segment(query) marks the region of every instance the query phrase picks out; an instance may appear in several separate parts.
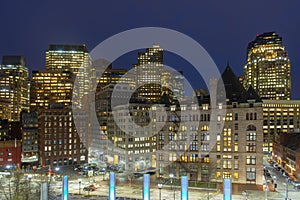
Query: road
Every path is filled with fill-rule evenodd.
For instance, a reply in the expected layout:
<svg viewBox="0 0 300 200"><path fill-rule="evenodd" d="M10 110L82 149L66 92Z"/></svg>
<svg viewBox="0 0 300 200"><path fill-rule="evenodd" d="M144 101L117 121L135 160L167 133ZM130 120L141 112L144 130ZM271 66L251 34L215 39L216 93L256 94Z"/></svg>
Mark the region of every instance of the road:
<svg viewBox="0 0 300 200"><path fill-rule="evenodd" d="M271 176L272 177L276 176L277 187L276 190L277 195L272 195L272 197L267 199L277 199L284 200L286 196L286 178L276 169L269 163L268 164L266 157L264 160L264 164L270 172ZM297 200L300 199L299 194L300 196L300 192L294 188L294 186L290 183L288 183L288 197L293 200ZM270 178L267 179L270 180Z"/></svg>

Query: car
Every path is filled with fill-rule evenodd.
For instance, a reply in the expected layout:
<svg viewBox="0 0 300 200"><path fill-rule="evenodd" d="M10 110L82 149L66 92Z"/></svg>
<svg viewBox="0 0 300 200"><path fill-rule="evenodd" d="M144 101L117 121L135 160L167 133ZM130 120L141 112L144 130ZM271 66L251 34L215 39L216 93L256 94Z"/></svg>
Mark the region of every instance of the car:
<svg viewBox="0 0 300 200"><path fill-rule="evenodd" d="M271 177L271 175L268 171L266 174L267 177Z"/></svg>
<svg viewBox="0 0 300 200"><path fill-rule="evenodd" d="M275 168L279 167L277 166L279 165L275 163L273 166Z"/></svg>
<svg viewBox="0 0 300 200"><path fill-rule="evenodd" d="M85 187L84 186L83 191L95 191L95 189L96 189L94 185L90 185Z"/></svg>

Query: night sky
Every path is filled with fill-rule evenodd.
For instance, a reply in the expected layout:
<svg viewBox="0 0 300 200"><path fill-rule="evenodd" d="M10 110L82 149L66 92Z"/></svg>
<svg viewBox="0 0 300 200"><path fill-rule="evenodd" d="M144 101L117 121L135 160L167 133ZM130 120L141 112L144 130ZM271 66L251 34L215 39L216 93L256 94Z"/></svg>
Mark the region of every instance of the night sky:
<svg viewBox="0 0 300 200"><path fill-rule="evenodd" d="M200 43L209 53L221 71L223 71L228 60L237 75L241 75L246 58L246 49L248 42L254 40L256 35L264 32L275 31L283 38L283 42L290 55L292 72L292 99L300 99L300 93L297 87L300 83L298 76L300 72L300 39L300 1L292 0L287 1L271 0L263 1L259 0L245 1L218 1L214 0L204 1L175 1L157 0L145 1L119 0L121 1L81 0L0 0L0 17L1 21L0 36L0 56L7 55L24 55L27 61L27 65L30 70L44 69L45 63L44 53L47 49L49 44L86 44L90 51L98 44L110 36L129 29L148 26L161 27L177 30L191 37ZM197 84L197 78L192 76L187 62L171 56L165 59L168 65L177 65L172 67L184 70L185 75ZM135 52L119 59L114 63L114 67L128 68L138 60Z"/></svg>

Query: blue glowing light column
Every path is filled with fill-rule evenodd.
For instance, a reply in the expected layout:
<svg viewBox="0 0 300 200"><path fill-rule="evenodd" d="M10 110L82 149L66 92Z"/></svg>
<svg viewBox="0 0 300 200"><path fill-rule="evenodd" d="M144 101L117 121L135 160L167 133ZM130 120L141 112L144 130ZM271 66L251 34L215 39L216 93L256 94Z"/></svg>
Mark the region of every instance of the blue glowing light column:
<svg viewBox="0 0 300 200"><path fill-rule="evenodd" d="M188 180L187 176L182 176L181 179L181 200L188 200Z"/></svg>
<svg viewBox="0 0 300 200"><path fill-rule="evenodd" d="M232 188L231 179L229 178L225 178L223 181L223 186L224 190L223 194L224 192L224 196L223 200L232 200Z"/></svg>
<svg viewBox="0 0 300 200"><path fill-rule="evenodd" d="M143 179L144 177L143 192L143 200L150 200L150 175L148 174L144 174L144 175Z"/></svg>
<svg viewBox="0 0 300 200"><path fill-rule="evenodd" d="M62 194L62 200L68 200L68 176L64 176L63 179L63 186L62 191L63 189Z"/></svg>
<svg viewBox="0 0 300 200"><path fill-rule="evenodd" d="M114 172L110 172L109 178L110 177L109 192L109 200L116 200L115 180L115 174Z"/></svg>

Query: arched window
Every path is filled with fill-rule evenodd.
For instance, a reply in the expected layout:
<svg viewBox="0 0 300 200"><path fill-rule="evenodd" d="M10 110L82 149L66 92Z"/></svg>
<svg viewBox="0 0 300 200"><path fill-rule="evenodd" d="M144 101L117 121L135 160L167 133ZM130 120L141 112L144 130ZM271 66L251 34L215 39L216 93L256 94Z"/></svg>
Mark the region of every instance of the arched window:
<svg viewBox="0 0 300 200"><path fill-rule="evenodd" d="M257 113L255 111L254 116L254 120L257 120Z"/></svg>
<svg viewBox="0 0 300 200"><path fill-rule="evenodd" d="M256 127L253 125L248 125L247 127L247 131L256 131Z"/></svg>
<svg viewBox="0 0 300 200"><path fill-rule="evenodd" d="M249 120L249 113L246 113L246 120Z"/></svg>

